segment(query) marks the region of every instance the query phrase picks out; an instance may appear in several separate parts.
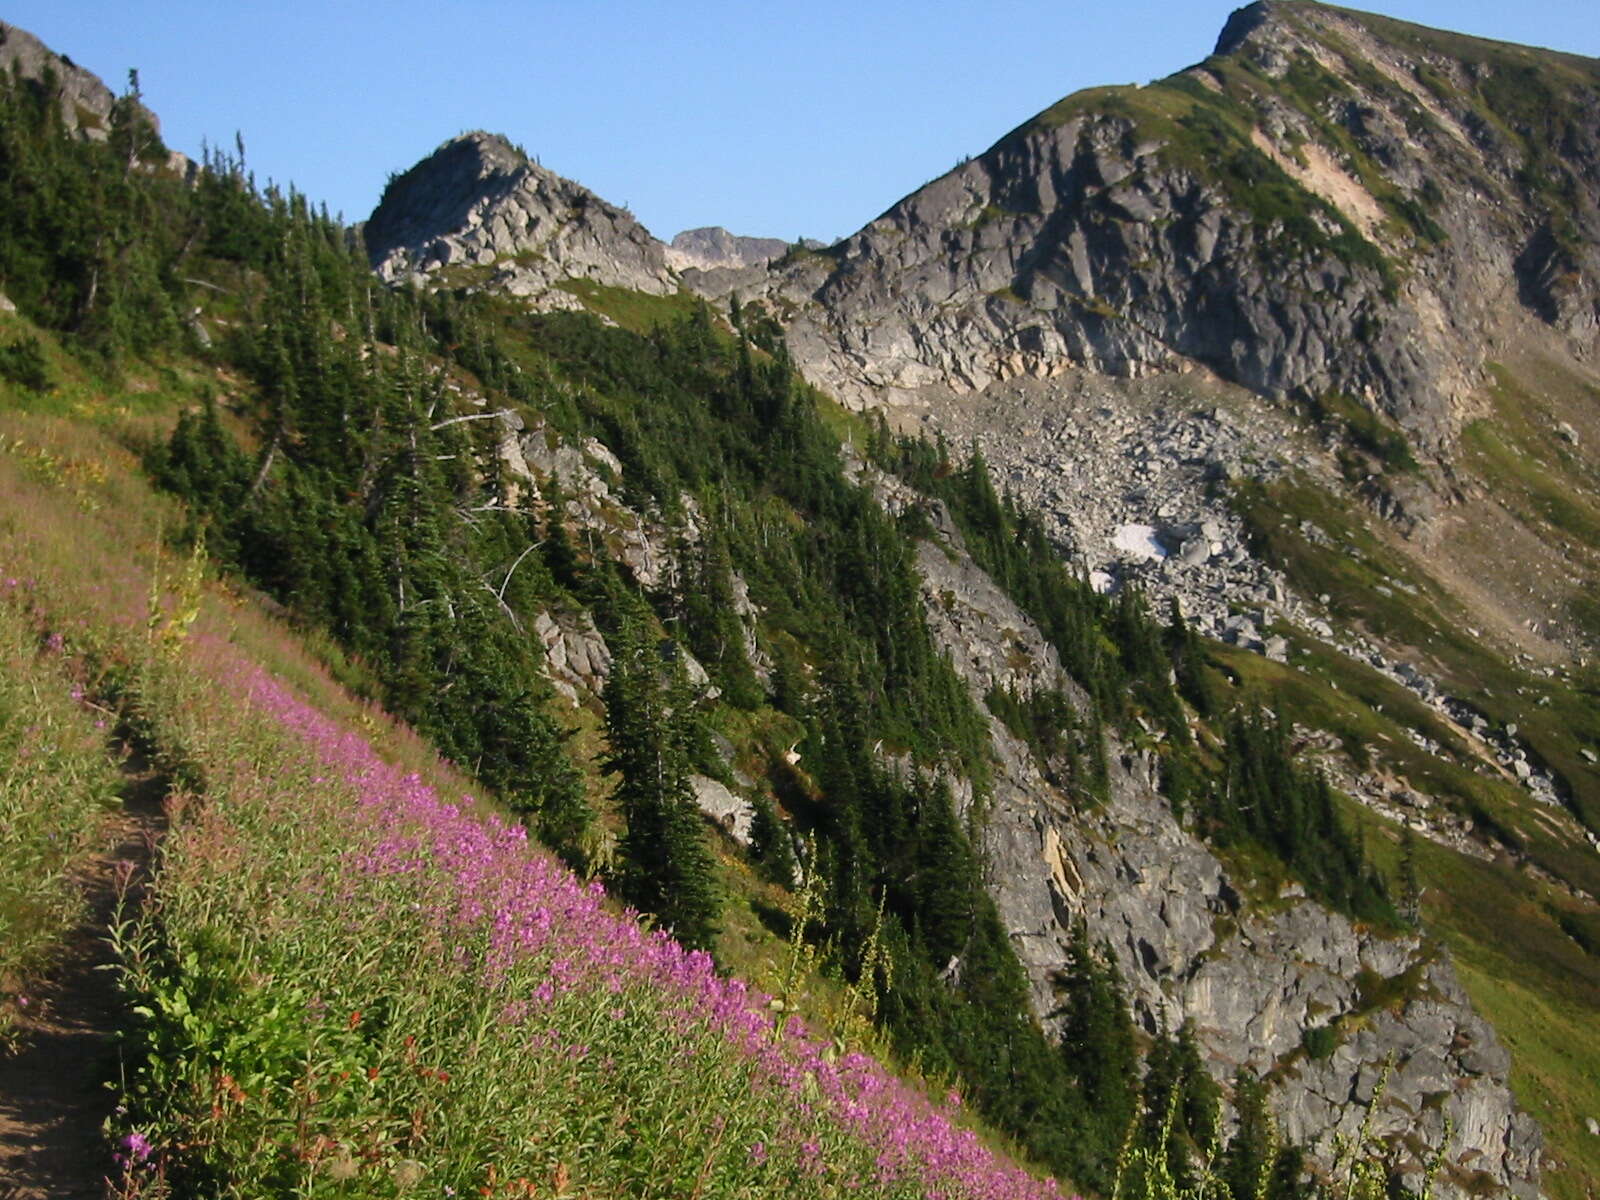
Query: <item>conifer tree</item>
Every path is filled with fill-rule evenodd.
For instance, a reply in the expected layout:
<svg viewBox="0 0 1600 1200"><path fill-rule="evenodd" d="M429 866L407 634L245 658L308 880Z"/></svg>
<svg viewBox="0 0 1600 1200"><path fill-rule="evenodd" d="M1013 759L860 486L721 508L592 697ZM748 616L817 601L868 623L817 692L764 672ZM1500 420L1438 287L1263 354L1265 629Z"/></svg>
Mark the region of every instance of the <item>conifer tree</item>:
<svg viewBox="0 0 1600 1200"><path fill-rule="evenodd" d="M713 862L690 787L685 740L690 697L680 660L670 643L648 644L639 615L626 613L613 640L613 663L604 694L609 751L604 769L618 776L617 800L627 825L619 846L623 895L639 909L656 914L681 942L693 948L710 949L716 936L721 905L713 874Z"/></svg>
<svg viewBox="0 0 1600 1200"><path fill-rule="evenodd" d="M1417 871L1415 842L1413 832L1409 823L1402 826L1400 849L1400 911L1407 921L1414 923L1419 920L1421 889Z"/></svg>
<svg viewBox="0 0 1600 1200"><path fill-rule="evenodd" d="M1075 923L1061 982L1066 993L1062 1004L1061 1050L1066 1070L1075 1078L1084 1106L1087 1154L1103 1173L1109 1172L1130 1125L1139 1110L1139 1058L1132 1022L1109 949L1097 950L1091 945L1084 922Z"/></svg>
<svg viewBox="0 0 1600 1200"><path fill-rule="evenodd" d="M794 888L797 877L797 863L789 834L771 802L765 795L758 795L753 802L753 816L751 828L751 853L768 879L784 888Z"/></svg>

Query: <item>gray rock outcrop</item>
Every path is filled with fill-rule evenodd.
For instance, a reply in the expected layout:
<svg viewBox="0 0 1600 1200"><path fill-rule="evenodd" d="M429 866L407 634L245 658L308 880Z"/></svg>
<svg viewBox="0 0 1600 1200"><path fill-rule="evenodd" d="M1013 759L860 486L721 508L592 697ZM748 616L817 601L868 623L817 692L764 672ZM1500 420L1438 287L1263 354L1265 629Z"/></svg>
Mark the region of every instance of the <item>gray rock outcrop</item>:
<svg viewBox="0 0 1600 1200"><path fill-rule="evenodd" d="M1159 762L1152 754L1113 746L1110 795L1101 806L1067 794L1051 783L1027 747L997 721L990 722L996 767L982 836L989 889L1031 980L1036 1011L1045 1016L1055 1008L1053 979L1065 964L1072 926L1082 919L1094 941L1110 944L1137 1019L1150 1033L1191 1021L1211 1071L1225 1085L1242 1065L1277 1080L1271 1099L1285 1135L1305 1145L1324 1170L1335 1160L1335 1138L1356 1136L1381 1071L1389 1074L1371 1129L1390 1147L1393 1168L1411 1185L1418 1185L1428 1156L1452 1126L1439 1192L1459 1197L1487 1190L1537 1197L1542 1139L1537 1123L1517 1109L1508 1084L1510 1060L1491 1027L1475 1013L1443 949L1409 937L1378 938L1290 889L1275 903L1250 902L1216 856L1177 821L1159 791ZM1083 698L1038 630L971 560L946 520L933 513L941 544L924 543L918 556L931 631L978 696L999 687L1060 687L1079 704ZM873 479L879 497L892 511L920 501L893 480ZM1332 1051L1319 1059L1306 1049L1305 1032L1321 1025L1334 1030Z"/></svg>
<svg viewBox="0 0 1600 1200"><path fill-rule="evenodd" d="M544 649L547 675L556 691L575 704L586 694L596 696L600 694L609 675L612 660L609 648L587 612L575 613L543 612L536 619L532 630Z"/></svg>
<svg viewBox="0 0 1600 1200"><path fill-rule="evenodd" d="M721 782L706 776L696 774L689 778L697 805L703 813L724 829L735 841L746 846L750 845L754 811L749 801L737 795Z"/></svg>
<svg viewBox="0 0 1600 1200"><path fill-rule="evenodd" d="M666 248L628 213L577 184L542 167L500 135L474 131L445 142L433 154L391 182L364 229L366 243L375 271L388 282L447 284L500 291L545 308L578 308L580 300L556 285L575 280L660 295L677 291L677 282L666 258Z"/></svg>
<svg viewBox="0 0 1600 1200"><path fill-rule="evenodd" d="M52 51L32 34L16 26L0 21L0 69L9 75L14 71L24 80L43 82L48 72L60 90L60 103L63 126L68 133L94 140L103 140L108 136L115 96L97 75L78 66L68 58Z"/></svg>
<svg viewBox="0 0 1600 1200"><path fill-rule="evenodd" d="M1076 367L1119 376L1202 367L1265 396L1310 400L1337 392L1395 420L1425 449L1448 445L1494 332L1533 318L1560 328L1582 353L1600 346L1600 63L1567 58L1539 84L1558 143L1547 147L1497 78L1521 69L1508 48L1456 38L1456 57L1434 49L1424 30L1311 4L1264 3L1237 16L1206 63L1144 89L1108 88L1064 100L821 255L797 256L770 286L783 306L798 306L788 337L794 357L813 381L855 406L908 402L929 386L968 392L1017 376L1045 378ZM1534 160L1577 199L1560 211L1525 185ZM1323 93L1316 100L1295 89L1308 76Z"/></svg>
<svg viewBox="0 0 1600 1200"><path fill-rule="evenodd" d="M680 270L691 268L706 271L724 268L764 267L768 262L782 257L790 248L784 239L737 236L720 227L714 226L687 230L675 235L669 244L666 257L670 265Z"/></svg>

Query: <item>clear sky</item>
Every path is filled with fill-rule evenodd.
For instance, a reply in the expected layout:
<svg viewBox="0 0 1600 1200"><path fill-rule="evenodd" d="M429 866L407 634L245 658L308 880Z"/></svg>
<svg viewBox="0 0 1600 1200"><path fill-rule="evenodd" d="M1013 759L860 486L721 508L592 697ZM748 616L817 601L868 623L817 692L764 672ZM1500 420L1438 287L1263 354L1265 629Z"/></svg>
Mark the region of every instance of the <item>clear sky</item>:
<svg viewBox="0 0 1600 1200"><path fill-rule="evenodd" d="M854 231L908 192L1061 97L1082 87L1156 79L1205 57L1236 0L979 0L965 4L819 0L802 5L646 0L430 0L281 0L0 0L0 18L30 30L119 91L133 66L173 148L197 155L203 139L229 148L240 131L257 177L290 183L353 220L368 215L389 173L407 168L446 138L473 127L503 132L545 165L630 208L658 237L713 223L749 235L832 239ZM1401 19L1600 57L1600 17L1594 0L1375 0L1368 6Z"/></svg>

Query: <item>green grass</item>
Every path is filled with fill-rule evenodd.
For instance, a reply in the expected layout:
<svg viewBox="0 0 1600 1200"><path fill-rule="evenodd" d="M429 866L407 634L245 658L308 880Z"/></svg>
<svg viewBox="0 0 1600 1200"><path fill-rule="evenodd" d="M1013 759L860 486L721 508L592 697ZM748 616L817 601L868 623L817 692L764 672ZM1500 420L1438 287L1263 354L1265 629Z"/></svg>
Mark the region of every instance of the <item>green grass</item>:
<svg viewBox="0 0 1600 1200"><path fill-rule="evenodd" d="M1376 458L1384 471L1416 473L1419 469L1404 433L1394 424L1370 409L1345 396L1335 393L1325 393L1315 402L1314 411L1317 418L1352 444Z"/></svg>
<svg viewBox="0 0 1600 1200"><path fill-rule="evenodd" d="M1329 594L1329 610L1339 621L1354 624L1399 645L1437 651L1438 636L1445 634L1464 651L1476 645L1453 621L1459 614L1445 592L1377 538L1368 528L1366 515L1349 502L1302 478L1265 485L1250 480L1237 487L1231 501L1249 531L1255 550L1286 573L1304 595ZM1300 522L1310 521L1328 536L1331 545L1322 545L1303 534Z"/></svg>
<svg viewBox="0 0 1600 1200"><path fill-rule="evenodd" d="M1600 1173L1600 1153L1582 1120L1600 1109L1600 1049L1591 1032L1600 1026L1600 960L1570 932L1600 929L1600 909L1574 900L1507 858L1485 863L1419 838L1415 842L1425 930L1448 945L1474 1004L1495 1027L1513 1055L1512 1090L1545 1129L1549 1147L1565 1166L1545 1176L1546 1192L1559 1200L1582 1200ZM1588 846L1551 833L1536 815L1537 807L1516 785L1472 772L1464 740L1404 689L1365 665L1302 636L1293 636L1291 660L1304 671L1228 647L1209 647L1212 654L1244 693L1278 705L1287 719L1333 732L1351 749L1425 793L1476 818L1480 826L1491 820L1513 834L1528 860L1594 894L1600 886L1600 866ZM1349 801L1344 807L1346 820L1363 820L1370 831L1365 843L1379 868L1392 880L1399 874L1398 830ZM1444 761L1420 750L1404 734L1411 727L1439 741L1457 761Z"/></svg>
<svg viewBox="0 0 1600 1200"><path fill-rule="evenodd" d="M849 409L820 392L812 391L817 413L822 423L840 442L852 444L864 453L873 429L873 424L866 415Z"/></svg>
<svg viewBox="0 0 1600 1200"><path fill-rule="evenodd" d="M588 280L569 279L558 282L556 287L577 297L592 311L614 321L623 328L639 334L647 334L657 325L674 323L692 314L703 301L689 292L679 292L663 296L599 284Z"/></svg>
<svg viewBox="0 0 1600 1200"><path fill-rule="evenodd" d="M1295 588L1305 595L1329 594L1332 615L1385 641L1498 724L1518 723L1520 737L1569 784L1576 813L1592 828L1600 828L1600 772L1581 758L1579 749L1600 743L1600 713L1593 684L1538 676L1507 661L1471 631L1464 609L1440 586L1370 531L1369 518L1355 505L1305 481L1270 485L1244 484L1235 494L1234 505L1251 532L1254 546L1271 562L1284 570ZM1564 867L1600 884L1600 874L1581 853ZM1300 521L1309 519L1329 535L1332 545L1320 545L1301 533Z"/></svg>
<svg viewBox="0 0 1600 1200"><path fill-rule="evenodd" d="M1536 394L1533 387L1501 364L1490 364L1493 382L1489 395L1493 408L1493 417L1472 422L1462 432L1465 461L1490 485L1497 497L1534 529L1544 526L1569 536L1592 551L1600 547L1600 478L1591 466L1553 433L1555 417Z"/></svg>
<svg viewBox="0 0 1600 1200"><path fill-rule="evenodd" d="M73 872L101 838L109 811L115 806L120 777L107 751L107 717L87 705L82 681L73 676L69 645L59 631L41 625L27 607L29 588L14 576L0 574L0 1054L21 1006L27 1006L31 978L47 966L62 941L83 916L84 902ZM15 563L5 563L0 573L16 569Z"/></svg>
<svg viewBox="0 0 1600 1200"><path fill-rule="evenodd" d="M1600 1110L1600 1044L1592 1034L1600 1025L1600 961L1582 951L1541 908L1543 886L1506 866L1480 863L1419 842L1418 865L1425 884L1424 913L1429 928L1442 936L1452 950L1461 977L1480 1012L1493 1024L1513 1057L1512 1086L1521 1104L1541 1122L1550 1147L1566 1166L1544 1175L1545 1192L1559 1200L1580 1200L1600 1177L1600 1147L1583 1126L1583 1118Z"/></svg>

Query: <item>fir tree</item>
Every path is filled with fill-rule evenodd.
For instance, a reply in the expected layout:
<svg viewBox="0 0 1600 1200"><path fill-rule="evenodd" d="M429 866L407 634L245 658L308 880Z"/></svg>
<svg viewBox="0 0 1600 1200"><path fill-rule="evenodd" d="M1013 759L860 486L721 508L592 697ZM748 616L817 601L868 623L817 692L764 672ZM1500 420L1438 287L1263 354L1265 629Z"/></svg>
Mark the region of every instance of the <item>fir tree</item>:
<svg viewBox="0 0 1600 1200"><path fill-rule="evenodd" d="M638 909L656 914L681 942L693 948L709 949L715 941L720 909L711 856L689 783L685 733L690 698L681 665L674 652L664 664L660 647L647 644L639 617L627 615L613 639L613 663L604 694L609 751L604 768L619 777L616 797L627 826L620 843L622 892Z"/></svg>
<svg viewBox="0 0 1600 1200"><path fill-rule="evenodd" d="M1080 919L1074 926L1066 963L1060 981L1064 992L1060 1046L1066 1070L1075 1078L1084 1107L1086 1154L1100 1178L1109 1175L1130 1125L1139 1111L1139 1056L1132 1022L1109 948L1098 951L1091 945L1085 925Z"/></svg>
<svg viewBox="0 0 1600 1200"><path fill-rule="evenodd" d="M751 853L769 881L787 889L795 887L798 866L789 833L770 800L759 794L753 802L753 816L751 828Z"/></svg>

